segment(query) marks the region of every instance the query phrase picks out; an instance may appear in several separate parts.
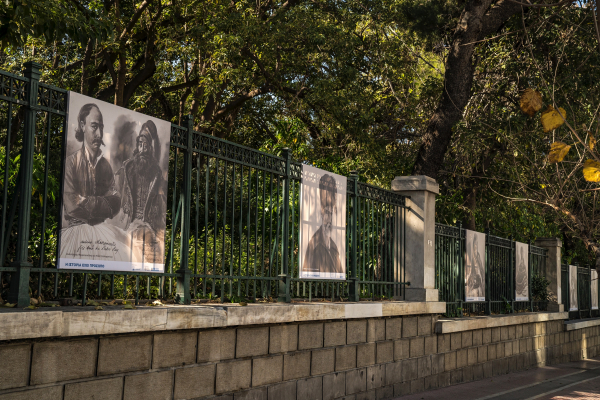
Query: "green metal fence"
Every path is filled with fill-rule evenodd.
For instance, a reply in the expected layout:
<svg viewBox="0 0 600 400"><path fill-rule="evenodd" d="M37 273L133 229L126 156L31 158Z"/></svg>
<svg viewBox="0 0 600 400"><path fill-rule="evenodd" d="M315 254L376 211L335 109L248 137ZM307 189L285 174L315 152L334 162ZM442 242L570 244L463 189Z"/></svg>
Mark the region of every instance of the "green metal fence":
<svg viewBox="0 0 600 400"><path fill-rule="evenodd" d="M485 256L485 301L466 302L465 291L465 270L466 250L465 243L466 231L459 222L456 227L437 223L435 229L435 253L436 287L439 291L440 301L445 301L447 305L447 316L454 316L492 314L526 311L541 311L547 309L547 301L535 298L531 283L534 276L545 277L545 265L547 257L547 250L529 244L529 301L515 301L515 260L516 254L515 241L495 236L486 231Z"/></svg>
<svg viewBox="0 0 600 400"><path fill-rule="evenodd" d="M282 158L194 131L192 118L188 116L183 126L172 124L171 131L167 225L164 273L57 270L57 240L60 215L62 171L65 146L67 91L40 82L39 64L26 63L23 77L0 71L0 139L2 143L1 161L0 292L3 298L22 306L29 304L30 296L42 296L46 299L77 296L84 302L89 298L142 298L174 298L182 304L197 298L237 301L241 300L272 299L288 302L294 297L358 301L362 297L390 297L400 295L404 285L405 197L358 181L358 176L354 173L349 177L347 186L346 279L337 281L304 280L299 278L299 201L302 164L292 160L290 151L284 150Z"/></svg>
<svg viewBox="0 0 600 400"><path fill-rule="evenodd" d="M581 266L575 264L577 271L577 283L576 287L577 309L571 312L571 288L569 276L569 265L562 264L561 267L561 296L565 311L569 311L569 319L582 319L600 317L600 311L597 309L592 309L592 289L591 285L592 281L591 267L589 265L585 266Z"/></svg>

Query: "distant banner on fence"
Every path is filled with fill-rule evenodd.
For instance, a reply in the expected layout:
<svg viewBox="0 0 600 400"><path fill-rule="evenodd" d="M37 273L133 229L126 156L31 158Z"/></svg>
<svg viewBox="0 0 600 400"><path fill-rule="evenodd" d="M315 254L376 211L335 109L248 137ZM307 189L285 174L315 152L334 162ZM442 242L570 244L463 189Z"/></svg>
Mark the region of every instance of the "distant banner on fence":
<svg viewBox="0 0 600 400"><path fill-rule="evenodd" d="M164 261L166 214L166 199L169 161L170 123L69 91L66 139L66 156L63 168L63 187L61 227L59 235L59 268L98 270L164 272Z"/></svg>
<svg viewBox="0 0 600 400"><path fill-rule="evenodd" d="M346 200L347 178L342 176L303 164L302 174L300 208L300 278L329 279L346 279Z"/></svg>
<svg viewBox="0 0 600 400"><path fill-rule="evenodd" d="M578 281L577 283L578 275L578 267L573 265L569 265L569 298L570 304L569 311L578 311Z"/></svg>
<svg viewBox="0 0 600 400"><path fill-rule="evenodd" d="M515 242L516 247L515 278L515 301L529 301L529 276L528 272L529 264L528 266L529 256L529 245L521 242Z"/></svg>
<svg viewBox="0 0 600 400"><path fill-rule="evenodd" d="M591 269L591 309L596 310L598 309L598 273L595 269Z"/></svg>
<svg viewBox="0 0 600 400"><path fill-rule="evenodd" d="M478 232L466 230L466 256L465 275L466 301L485 301L485 234Z"/></svg>

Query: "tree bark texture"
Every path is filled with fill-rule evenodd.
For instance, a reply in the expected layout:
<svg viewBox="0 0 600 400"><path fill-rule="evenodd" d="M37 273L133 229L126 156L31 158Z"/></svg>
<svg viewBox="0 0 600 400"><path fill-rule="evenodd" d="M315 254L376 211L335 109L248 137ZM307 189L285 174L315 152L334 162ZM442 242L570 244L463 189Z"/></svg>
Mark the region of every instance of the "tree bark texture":
<svg viewBox="0 0 600 400"><path fill-rule="evenodd" d="M430 120L423 137L423 142L419 150L413 170L413 175L425 175L436 179L452 137L453 126L462 119L464 109L470 99L475 66L473 60L473 55L477 42L492 33L497 32L510 17L521 10L521 6L505 0L496 1L488 0L472 0L467 3L461 15L450 47L445 66L444 85L443 93L437 108Z"/></svg>

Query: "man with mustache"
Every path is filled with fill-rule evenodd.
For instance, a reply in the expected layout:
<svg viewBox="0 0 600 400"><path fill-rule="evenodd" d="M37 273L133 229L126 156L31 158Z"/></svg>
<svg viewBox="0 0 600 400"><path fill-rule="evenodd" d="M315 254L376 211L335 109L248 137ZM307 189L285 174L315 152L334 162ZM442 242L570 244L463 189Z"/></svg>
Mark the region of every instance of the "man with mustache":
<svg viewBox="0 0 600 400"><path fill-rule="evenodd" d="M344 273L341 263L338 249L334 241L331 237L332 229L333 215L336 210L336 196L337 192L335 179L329 175L325 174L320 178L319 185L319 190L321 210L322 226L315 233L310 240L307 248L305 260L302 268L307 272Z"/></svg>
<svg viewBox="0 0 600 400"><path fill-rule="evenodd" d="M115 189L113 172L109 162L103 156L100 147L103 143L103 118L99 108L96 104L90 103L85 105L80 109L77 120L78 125L75 134L76 140L83 143L81 149L67 157L64 172L64 211L63 216L68 227L85 224L93 226L101 223L117 214L120 208L120 198Z"/></svg>
<svg viewBox="0 0 600 400"><path fill-rule="evenodd" d="M121 206L122 212L119 216L118 224L127 230L132 247L134 262L147 262L154 263L162 262L162 245L164 238L166 207L165 185L159 165L160 153L160 144L155 123L149 119L141 128L136 140L136 147L132 157L126 160L115 176L117 189L121 195Z"/></svg>

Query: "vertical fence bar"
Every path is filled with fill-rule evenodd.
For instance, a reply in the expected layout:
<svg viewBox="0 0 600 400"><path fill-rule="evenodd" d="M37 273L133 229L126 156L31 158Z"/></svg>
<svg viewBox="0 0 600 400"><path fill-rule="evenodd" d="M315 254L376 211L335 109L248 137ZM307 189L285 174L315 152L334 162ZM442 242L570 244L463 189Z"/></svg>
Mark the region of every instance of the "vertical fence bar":
<svg viewBox="0 0 600 400"><path fill-rule="evenodd" d="M193 126L193 116L189 115L185 119L184 123L187 130L187 147L184 154L183 176L183 180L181 192L182 199L181 222L181 235L180 262L177 279L176 298L178 303L183 304L191 304L190 287L189 250L190 222L191 199L192 189L192 156L193 148L192 144Z"/></svg>
<svg viewBox="0 0 600 400"><path fill-rule="evenodd" d="M289 254L290 240L289 235L290 199L289 195L290 191L291 173L291 150L288 148L283 148L283 156L285 160L285 172L283 192L283 232L281 237L282 253L282 267L281 271L279 285L278 302L291 302L290 285L291 287L291 277L289 273Z"/></svg>
<svg viewBox="0 0 600 400"><path fill-rule="evenodd" d="M350 177L353 182L353 192L351 198L352 213L350 231L351 229L351 241L350 245L351 265L349 289L349 300L356 302L360 301L359 288L359 279L357 273L357 253L358 255L357 246L357 234L358 228L357 217L358 195L358 174L356 171L352 171Z"/></svg>
<svg viewBox="0 0 600 400"><path fill-rule="evenodd" d="M35 132L37 97L41 65L34 62L26 62L24 66L24 76L29 79L26 93L28 104L24 111L24 121L23 144L20 162L20 178L18 184L21 190L21 200L19 204L16 255L13 266L17 268L17 272L12 274L9 296L9 302L17 303L17 307L25 307L30 304L29 289L29 278L32 265L28 259L29 254L28 247L30 224L33 165L33 161L35 142Z"/></svg>

